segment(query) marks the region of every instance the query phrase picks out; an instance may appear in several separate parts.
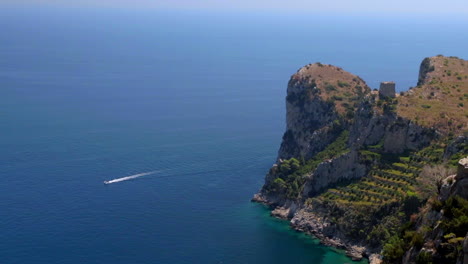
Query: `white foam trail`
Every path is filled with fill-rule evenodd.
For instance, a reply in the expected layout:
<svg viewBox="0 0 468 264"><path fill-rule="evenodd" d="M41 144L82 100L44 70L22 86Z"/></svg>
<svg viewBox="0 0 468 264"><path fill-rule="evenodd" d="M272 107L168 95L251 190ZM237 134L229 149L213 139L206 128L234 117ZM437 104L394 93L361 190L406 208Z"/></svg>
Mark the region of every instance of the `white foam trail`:
<svg viewBox="0 0 468 264"><path fill-rule="evenodd" d="M104 181L104 184L110 184L125 181L133 179L144 176L156 173L158 171L151 171L149 172L141 173L133 175L120 178L111 180L109 181Z"/></svg>

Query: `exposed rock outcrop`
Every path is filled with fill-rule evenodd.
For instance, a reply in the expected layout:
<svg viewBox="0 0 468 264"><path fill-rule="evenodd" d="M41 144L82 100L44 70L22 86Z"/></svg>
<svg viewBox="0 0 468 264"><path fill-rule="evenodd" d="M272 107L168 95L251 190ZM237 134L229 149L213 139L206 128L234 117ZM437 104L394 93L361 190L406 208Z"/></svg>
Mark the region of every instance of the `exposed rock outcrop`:
<svg viewBox="0 0 468 264"><path fill-rule="evenodd" d="M448 176L447 178L443 180L441 188L439 197L441 201L445 201L451 196L457 195L465 199L468 199L468 157L459 160L457 170L457 174Z"/></svg>
<svg viewBox="0 0 468 264"><path fill-rule="evenodd" d="M337 225L332 224L329 220L322 217L309 209L300 209L291 220L291 225L297 230L311 234L320 239L321 242L325 245L343 249L346 249L346 254L354 260L360 260L369 252L366 252L367 248L361 245L355 244L355 241L350 241L341 231Z"/></svg>
<svg viewBox="0 0 468 264"><path fill-rule="evenodd" d="M363 145L374 145L382 142L385 152L396 153L401 153L406 150L416 150L428 145L436 136L434 130L418 125L411 121L400 117L391 112L385 113L381 115L377 113L369 102L365 101L361 105L355 117L355 123L351 128L350 141L355 147L359 147Z"/></svg>
<svg viewBox="0 0 468 264"><path fill-rule="evenodd" d="M435 67L432 63L431 58L425 58L421 63L419 72L418 81L417 85L422 85L428 82L428 73L433 72L435 68Z"/></svg>
<svg viewBox="0 0 468 264"><path fill-rule="evenodd" d="M307 179L303 191L303 197L311 197L326 188L334 184L344 181L360 178L366 175L368 168L359 162L358 153L354 150L332 159L320 163L311 175L306 175Z"/></svg>
<svg viewBox="0 0 468 264"><path fill-rule="evenodd" d="M443 68L440 64L449 58L431 57L422 61L418 81L421 90L408 92L404 97L394 98L389 97L379 98L370 89L362 79L338 67L317 63L304 66L293 75L288 84L286 102L286 129L278 154L277 162L265 177L265 184L252 200L272 206L272 216L291 220L291 224L295 229L309 233L319 238L324 244L346 249L348 255L354 259L370 256L371 263L380 263L383 259L379 254L384 240L389 236L377 234L389 226L395 229L394 223L403 219L385 218L391 211L410 215L418 210L414 195L414 187L406 188L405 184L415 184L415 174L424 164L412 164L414 157L408 157L408 153L418 151L445 137L447 131L454 131L443 126L443 122L432 116L419 117L412 112L412 100L421 99L422 95L434 98L437 94L424 91L432 91L428 85L440 80ZM456 194L468 199L468 179L465 166L458 175L446 180L441 190L448 197ZM341 192L337 190L329 194L336 202L329 202L328 198L315 199L328 189L373 177L363 189L351 189ZM441 153L446 161L455 154L465 151L467 139L461 136L452 141ZM353 230L343 217L336 219L332 216L340 213L352 215L354 224L361 220L368 224L377 225L375 229L361 226L362 230ZM461 115L449 113L453 124L462 129L467 125L461 124ZM411 264L419 251L408 251L404 257ZM427 224L433 224L442 217L442 213L434 213ZM368 213L380 218L374 221L363 211L369 209ZM347 204L354 204L354 212L347 212ZM388 222L379 229L380 222L384 217ZM426 159L425 154L414 158L420 161ZM432 107L423 105L421 112ZM371 237L365 232L376 231ZM442 104L444 97L437 102ZM453 59L457 64L459 59Z"/></svg>
<svg viewBox="0 0 468 264"><path fill-rule="evenodd" d="M375 102L376 98L371 95L369 88L362 79L335 66L316 63L304 67L292 76L288 84L286 103L286 130L278 154L278 164L283 160L293 158L309 160L337 139L341 130L350 130L349 139L347 144L350 149L348 153L322 162L312 171L304 175L305 179L302 194L303 199L310 197L331 186L340 182L360 178L366 175L370 166L360 162L357 150L364 146L382 144L384 152L393 153L401 153L408 150L416 150L428 145L436 135L432 129L421 126L398 116L392 111L385 108L383 112L376 109ZM283 207L288 200L273 192L263 189L253 200ZM275 165L266 176L265 187L279 177Z"/></svg>
<svg viewBox="0 0 468 264"><path fill-rule="evenodd" d="M305 66L292 76L288 84L286 102L286 131L277 158L286 159L293 157L299 157L310 158L318 152L322 150L335 139L337 135L333 132L333 127L347 111L353 112L354 108L353 104L371 90L364 81L357 76L331 65L325 65L318 63Z"/></svg>
<svg viewBox="0 0 468 264"><path fill-rule="evenodd" d="M455 182L451 188L451 195L457 195L465 199L468 199L468 157L464 157L466 158L461 159L458 164L458 168L456 177L454 177Z"/></svg>

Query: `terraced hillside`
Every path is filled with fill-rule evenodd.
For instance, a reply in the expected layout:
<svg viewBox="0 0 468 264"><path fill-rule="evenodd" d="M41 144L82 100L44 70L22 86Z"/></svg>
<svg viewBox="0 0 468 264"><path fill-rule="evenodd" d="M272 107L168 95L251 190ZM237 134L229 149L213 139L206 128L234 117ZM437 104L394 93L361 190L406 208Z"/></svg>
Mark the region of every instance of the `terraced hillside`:
<svg viewBox="0 0 468 264"><path fill-rule="evenodd" d="M362 79L337 67L318 63L306 65L293 74L288 84L286 103L286 128L278 155L277 162L266 175L263 187L252 199L272 206L272 215L290 219L293 227L317 236L325 244L347 249L348 254L355 259L384 252L387 263L399 263L402 256L394 257L415 245L420 246L421 234L429 234L437 226L424 227L426 231L412 230L407 234L401 231L408 223L414 225L417 218L424 219L421 209L435 203L438 210L434 213L440 218L442 205L437 205L437 197L441 188L441 177L447 177L451 167L456 166L459 160L468 154L468 115L465 104L468 99L468 61L453 57L436 56L424 59L421 65L418 86L393 98L379 95L370 91ZM459 256L459 251L441 252L445 261L450 253ZM391 248L401 240L406 241L401 248ZM457 242L464 228L456 228ZM460 218L461 224L468 226L468 218ZM387 244L392 245L383 250Z"/></svg>
<svg viewBox="0 0 468 264"><path fill-rule="evenodd" d="M345 204L349 206L356 205L365 205L378 207L406 199L408 195L414 194L415 190L416 178L421 170L419 163L410 162L408 157L400 157L401 162L397 162L386 165L382 168L374 168L369 172L368 176L363 178L356 182L345 186L329 189L317 198L322 201L334 201Z"/></svg>
<svg viewBox="0 0 468 264"><path fill-rule="evenodd" d="M401 226L418 213L418 208L424 204L427 196L420 187L424 180L420 177L423 167L433 163L443 161L445 143L437 143L419 151L396 154L390 154L382 153L382 149L366 149L360 150L361 161L372 162L372 167L366 177L350 182L345 182L327 190L317 196L309 198L305 202L310 212L318 212L321 217L335 226L345 235L358 241L364 241L371 248L381 246L393 236L399 232Z"/></svg>

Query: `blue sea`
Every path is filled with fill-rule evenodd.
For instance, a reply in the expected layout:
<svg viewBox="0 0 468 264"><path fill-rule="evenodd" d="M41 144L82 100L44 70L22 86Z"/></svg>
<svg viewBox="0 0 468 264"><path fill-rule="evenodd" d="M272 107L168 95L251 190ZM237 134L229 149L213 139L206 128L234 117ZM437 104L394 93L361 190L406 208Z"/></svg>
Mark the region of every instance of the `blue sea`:
<svg viewBox="0 0 468 264"><path fill-rule="evenodd" d="M285 127L285 93L290 75L303 65L314 62L334 64L362 77L375 89L380 81L395 80L400 91L416 84L420 61L425 57L441 54L468 58L466 27L468 20L454 17L391 16L309 13L275 13L245 12L46 8L0 8L0 148L0 263L61 263L292 263L337 264L352 262L342 251L322 246L315 239L292 230L287 222L271 218L267 208L249 200L261 188L266 173L274 162ZM102 182L121 179L106 185Z"/></svg>

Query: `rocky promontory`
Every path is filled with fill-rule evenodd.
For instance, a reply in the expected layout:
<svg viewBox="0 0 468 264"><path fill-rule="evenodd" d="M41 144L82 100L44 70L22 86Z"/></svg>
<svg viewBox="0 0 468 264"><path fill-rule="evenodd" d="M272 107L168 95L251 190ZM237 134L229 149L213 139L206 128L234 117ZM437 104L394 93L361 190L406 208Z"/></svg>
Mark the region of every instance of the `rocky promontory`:
<svg viewBox="0 0 468 264"><path fill-rule="evenodd" d="M361 78L335 66L318 63L306 65L293 75L288 83L286 101L286 129L278 154L277 162L266 175L265 184L252 200L269 205L272 209L272 215L290 220L293 228L317 236L324 244L346 249L348 254L354 259L368 257L376 263L382 259L387 263L401 263L403 255L396 258L387 257L393 240L400 239L401 227L424 215L419 211L439 196L441 189L437 181L424 174L437 164L448 168L455 165L459 159L468 154L467 144L468 114L463 102L468 99L468 62L455 57L436 56L424 59L420 68L418 86L394 96L373 91ZM452 192L459 193L464 191L467 185L457 178L458 185ZM438 172L440 177L448 177L448 170ZM430 256L437 261L436 253ZM405 244L400 251L406 251ZM453 253L458 257L461 253Z"/></svg>

